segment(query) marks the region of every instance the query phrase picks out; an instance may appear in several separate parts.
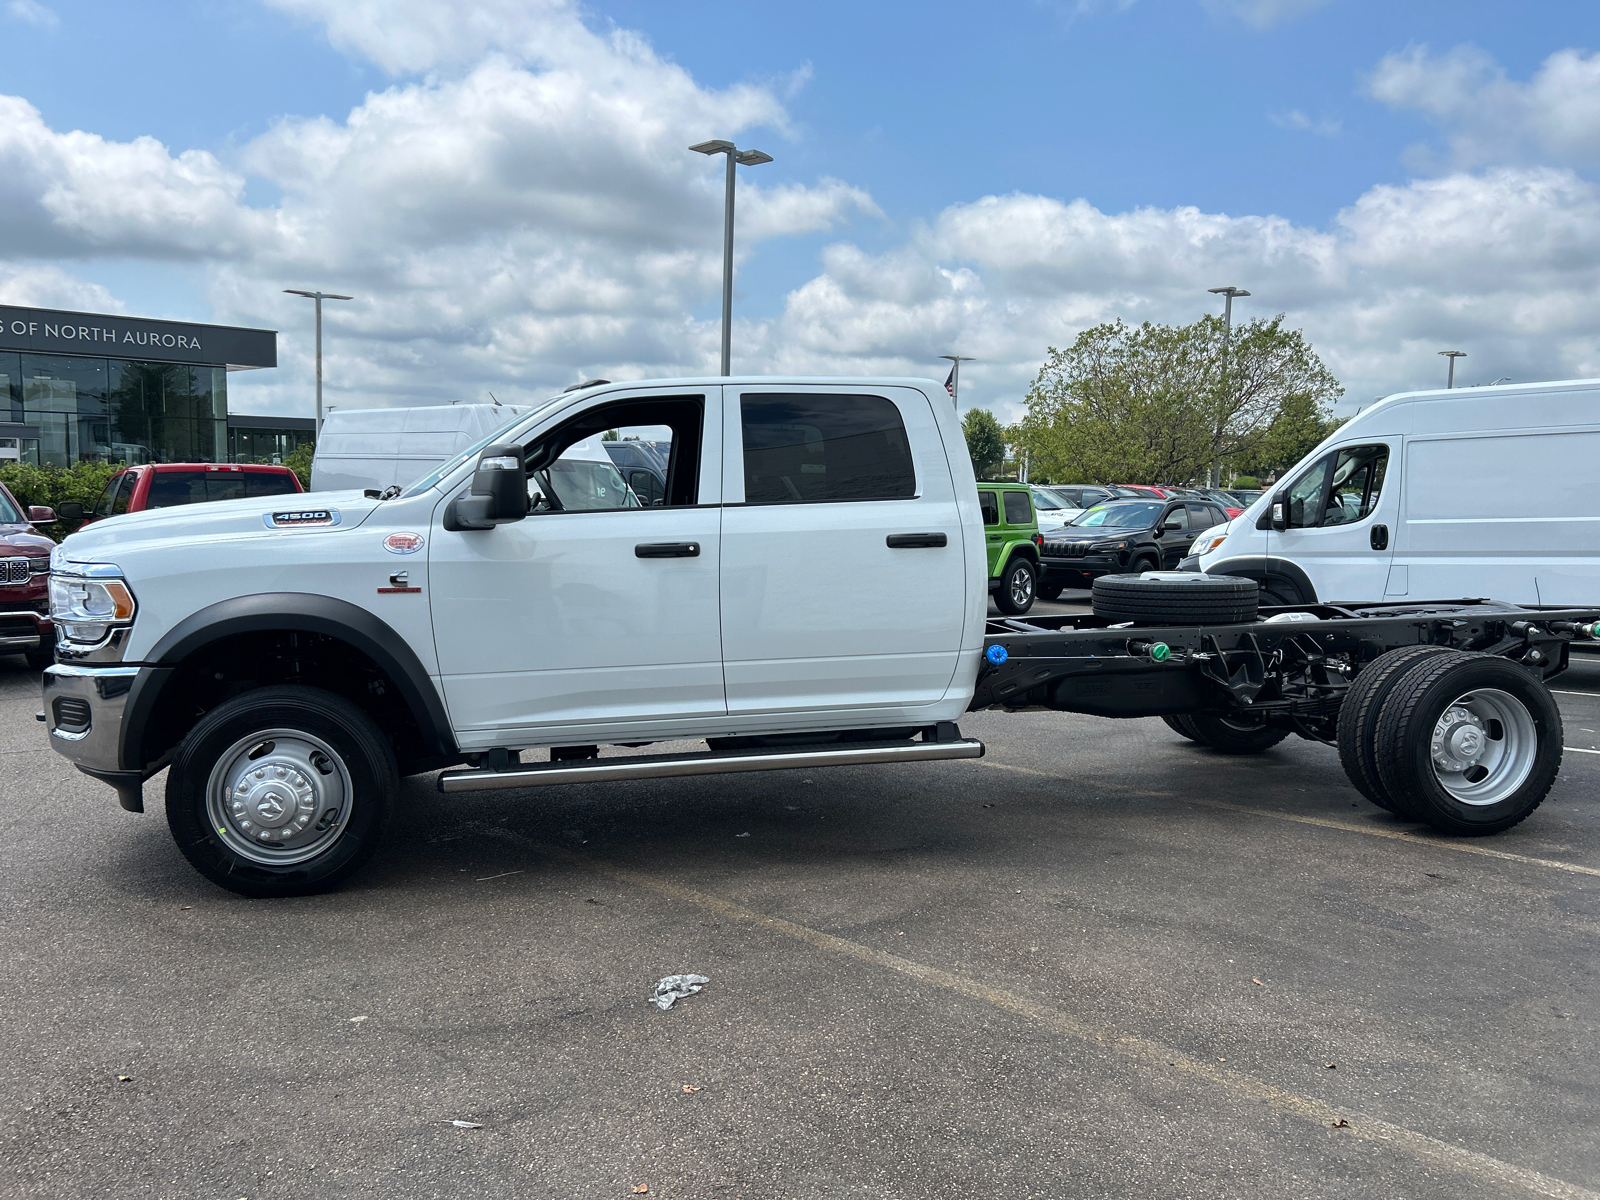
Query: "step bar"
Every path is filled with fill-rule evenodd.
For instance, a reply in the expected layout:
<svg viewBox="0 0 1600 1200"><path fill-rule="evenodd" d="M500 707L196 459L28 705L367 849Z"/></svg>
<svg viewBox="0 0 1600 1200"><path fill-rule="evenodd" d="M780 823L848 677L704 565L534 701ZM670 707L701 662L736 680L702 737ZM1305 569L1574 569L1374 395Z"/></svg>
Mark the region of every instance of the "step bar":
<svg viewBox="0 0 1600 1200"><path fill-rule="evenodd" d="M562 784L679 777L817 767L982 758L986 750L982 742L973 738L947 741L875 743L841 743L785 749L625 757L532 765L502 770L473 769L443 772L438 778L439 791L448 793L550 786Z"/></svg>

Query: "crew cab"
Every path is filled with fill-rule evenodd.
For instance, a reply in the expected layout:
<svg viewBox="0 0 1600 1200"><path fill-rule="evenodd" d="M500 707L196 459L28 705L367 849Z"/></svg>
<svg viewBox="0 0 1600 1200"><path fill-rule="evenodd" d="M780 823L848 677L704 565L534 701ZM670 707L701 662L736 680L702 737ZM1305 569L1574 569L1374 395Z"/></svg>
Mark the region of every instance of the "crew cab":
<svg viewBox="0 0 1600 1200"><path fill-rule="evenodd" d="M405 488L227 500L183 510L133 512L73 534L53 552L50 592L59 661L44 673L42 719L53 747L140 812L146 779L166 768L166 815L180 852L210 880L246 896L292 895L333 887L371 857L394 810L400 776L433 771L444 793L801 767L977 758L984 748L955 725L972 706L1045 707L1115 716L1171 716L1183 737L1230 752L1261 752L1291 733L1333 741L1343 695L1363 688L1362 720L1403 702L1398 746L1425 746L1436 721L1450 728L1440 800L1412 775L1428 754L1360 785L1377 803L1431 805L1425 818L1457 832L1492 832L1527 816L1547 792L1560 758L1559 718L1543 681L1564 667L1569 643L1594 637L1600 613L1461 605L1414 612L1323 610L1258 614L1254 581L1191 575L1097 579L1094 616L986 620L989 575L980 498L955 412L938 382L912 379L715 378L597 385L555 397ZM661 503L642 503L605 452L602 434L664 442L667 467ZM1354 763L1392 748L1360 722L1349 737ZM680 738L706 742L697 753L601 753ZM1459 676L1494 699L1481 714L1453 691Z"/></svg>

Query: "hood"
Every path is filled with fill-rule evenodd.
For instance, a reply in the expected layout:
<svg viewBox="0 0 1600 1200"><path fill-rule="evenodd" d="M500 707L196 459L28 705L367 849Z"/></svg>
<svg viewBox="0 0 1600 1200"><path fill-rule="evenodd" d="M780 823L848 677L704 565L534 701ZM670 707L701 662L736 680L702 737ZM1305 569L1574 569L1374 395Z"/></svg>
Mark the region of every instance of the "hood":
<svg viewBox="0 0 1600 1200"><path fill-rule="evenodd" d="M33 532L31 526L9 523L0 525L0 558L22 556L49 556L55 543L49 538Z"/></svg>
<svg viewBox="0 0 1600 1200"><path fill-rule="evenodd" d="M103 561L144 546L180 541L187 545L246 536L269 537L299 537L324 536L359 527L381 502L358 491L304 493L201 503L154 509L102 519L69 536L61 545L57 561L80 562Z"/></svg>

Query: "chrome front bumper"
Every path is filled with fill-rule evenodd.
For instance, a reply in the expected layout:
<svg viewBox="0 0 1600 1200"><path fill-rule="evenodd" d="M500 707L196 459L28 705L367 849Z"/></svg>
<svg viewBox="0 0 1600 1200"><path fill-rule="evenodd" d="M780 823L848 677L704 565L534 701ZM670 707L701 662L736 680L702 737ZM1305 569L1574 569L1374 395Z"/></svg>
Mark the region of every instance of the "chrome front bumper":
<svg viewBox="0 0 1600 1200"><path fill-rule="evenodd" d="M44 713L52 748L89 773L117 773L126 770L121 761L121 735L125 707L137 677L144 668L136 666L85 666L54 664L43 672Z"/></svg>

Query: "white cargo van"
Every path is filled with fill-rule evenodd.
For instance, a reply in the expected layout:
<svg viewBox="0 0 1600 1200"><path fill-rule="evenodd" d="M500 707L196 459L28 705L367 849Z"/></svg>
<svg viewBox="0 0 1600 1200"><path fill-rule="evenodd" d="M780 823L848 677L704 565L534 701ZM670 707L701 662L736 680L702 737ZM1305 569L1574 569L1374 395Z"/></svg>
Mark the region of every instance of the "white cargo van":
<svg viewBox="0 0 1600 1200"><path fill-rule="evenodd" d="M325 419L313 457L310 491L405 487L468 447L480 441L530 410L522 407L479 404L333 411Z"/></svg>
<svg viewBox="0 0 1600 1200"><path fill-rule="evenodd" d="M1577 604L1600 600L1600 379L1405 393L1386 398L1344 424L1239 518L1197 541L1184 566L1211 574L1250 577L1262 584L1262 603L1334 603L1364 599L1437 600L1484 596L1520 604Z"/></svg>

